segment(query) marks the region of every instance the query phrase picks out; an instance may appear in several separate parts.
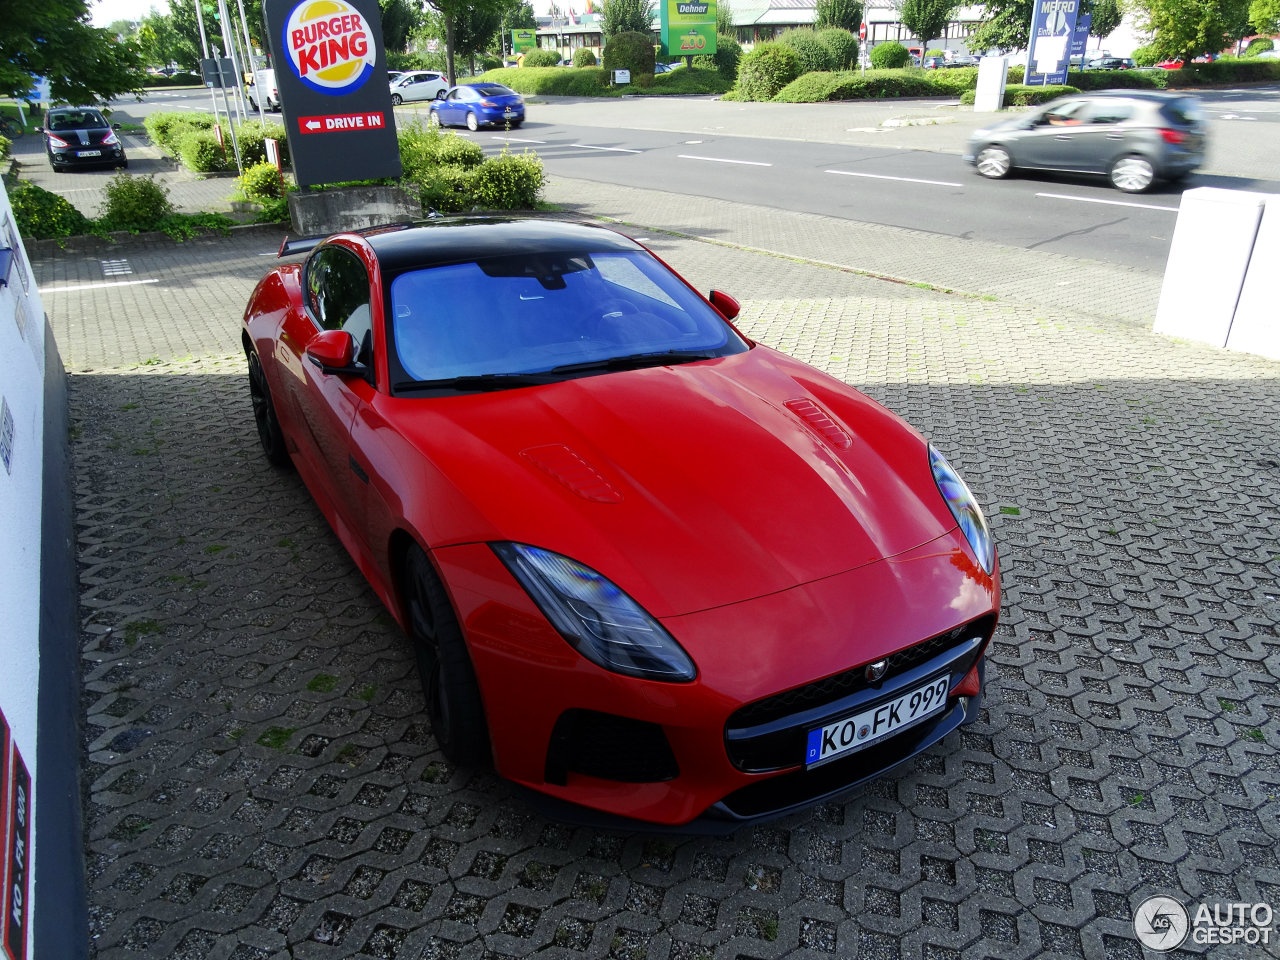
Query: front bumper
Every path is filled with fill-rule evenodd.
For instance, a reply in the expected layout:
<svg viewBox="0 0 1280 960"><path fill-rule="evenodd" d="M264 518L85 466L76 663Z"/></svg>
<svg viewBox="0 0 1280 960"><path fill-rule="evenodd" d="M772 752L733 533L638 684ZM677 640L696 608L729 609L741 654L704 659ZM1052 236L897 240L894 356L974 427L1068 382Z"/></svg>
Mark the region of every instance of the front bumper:
<svg viewBox="0 0 1280 960"><path fill-rule="evenodd" d="M56 166L90 166L116 164L125 161L125 153L123 147L118 145L94 145L63 148L53 148L48 151L52 163Z"/></svg>
<svg viewBox="0 0 1280 960"><path fill-rule="evenodd" d="M639 680L610 673L581 658L554 630L485 544L443 548L435 554L466 634L488 716L495 765L501 775L556 802L569 820L573 811L675 827L693 822L735 825L787 813L849 790L928 748L976 715L981 695L948 697L946 709L918 725L822 766L804 767L805 732L850 715L947 672L952 691L980 664L1000 608L998 576L987 577L974 563L961 534L957 531L906 554L772 595L661 621L699 666L696 680L681 684ZM863 665L888 658L890 672L874 685L863 680Z"/></svg>

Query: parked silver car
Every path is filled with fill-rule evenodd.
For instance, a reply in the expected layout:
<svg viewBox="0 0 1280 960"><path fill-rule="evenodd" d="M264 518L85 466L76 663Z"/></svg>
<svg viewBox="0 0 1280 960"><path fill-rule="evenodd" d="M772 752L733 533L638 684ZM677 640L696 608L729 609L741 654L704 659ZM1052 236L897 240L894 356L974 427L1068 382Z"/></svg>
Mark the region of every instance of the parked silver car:
<svg viewBox="0 0 1280 960"><path fill-rule="evenodd" d="M440 72L432 71L412 71L403 74L389 84L393 106L398 106L403 102L432 101L449 89L449 83Z"/></svg>
<svg viewBox="0 0 1280 960"><path fill-rule="evenodd" d="M1065 96L1036 109L973 132L964 157L983 176L1000 179L1019 169L1105 175L1116 188L1126 192L1142 192L1158 180L1177 180L1197 169L1204 161L1207 129L1200 100L1186 94L1135 90L1111 90Z"/></svg>

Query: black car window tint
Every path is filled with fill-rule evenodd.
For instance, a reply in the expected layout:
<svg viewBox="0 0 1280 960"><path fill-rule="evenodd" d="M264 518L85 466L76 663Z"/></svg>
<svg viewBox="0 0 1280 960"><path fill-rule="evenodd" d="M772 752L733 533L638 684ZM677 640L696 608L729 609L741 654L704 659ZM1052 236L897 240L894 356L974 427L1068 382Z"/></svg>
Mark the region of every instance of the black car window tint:
<svg viewBox="0 0 1280 960"><path fill-rule="evenodd" d="M347 324L362 306L367 311L370 298L368 277L362 262L351 252L338 247L330 247L323 251L325 255L317 272L323 315L318 318L325 329L346 329Z"/></svg>
<svg viewBox="0 0 1280 960"><path fill-rule="evenodd" d="M1091 105L1084 119L1087 123L1107 125L1120 123L1131 118L1134 112L1132 104L1121 102L1097 102Z"/></svg>

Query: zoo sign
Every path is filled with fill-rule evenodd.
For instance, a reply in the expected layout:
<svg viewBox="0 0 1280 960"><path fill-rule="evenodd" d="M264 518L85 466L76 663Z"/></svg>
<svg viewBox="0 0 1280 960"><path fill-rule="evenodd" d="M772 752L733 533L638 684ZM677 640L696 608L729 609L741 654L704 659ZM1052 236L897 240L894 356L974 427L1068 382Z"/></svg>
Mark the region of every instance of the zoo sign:
<svg viewBox="0 0 1280 960"><path fill-rule="evenodd" d="M402 172L386 70L378 0L265 0L264 12L294 172L299 186L400 176Z"/></svg>
<svg viewBox="0 0 1280 960"><path fill-rule="evenodd" d="M660 30L662 55L666 57L709 55L716 53L716 0L660 0Z"/></svg>

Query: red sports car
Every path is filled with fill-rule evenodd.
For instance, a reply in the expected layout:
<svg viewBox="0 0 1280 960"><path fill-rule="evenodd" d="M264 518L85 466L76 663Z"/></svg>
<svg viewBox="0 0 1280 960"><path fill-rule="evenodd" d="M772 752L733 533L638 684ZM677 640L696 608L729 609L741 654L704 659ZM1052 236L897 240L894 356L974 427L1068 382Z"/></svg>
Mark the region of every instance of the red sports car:
<svg viewBox="0 0 1280 960"><path fill-rule="evenodd" d="M705 298L641 244L603 227L554 221L458 219L295 242L282 253L310 250L304 262L278 265L259 282L245 312L243 339L257 431L272 463L294 464L339 537L414 645L433 732L444 754L458 764L492 763L554 816L728 829L839 794L931 746L977 714L983 690L983 657L1000 605L995 547L977 502L947 461L904 421L844 383L745 337L731 324L739 305L720 291Z"/></svg>

